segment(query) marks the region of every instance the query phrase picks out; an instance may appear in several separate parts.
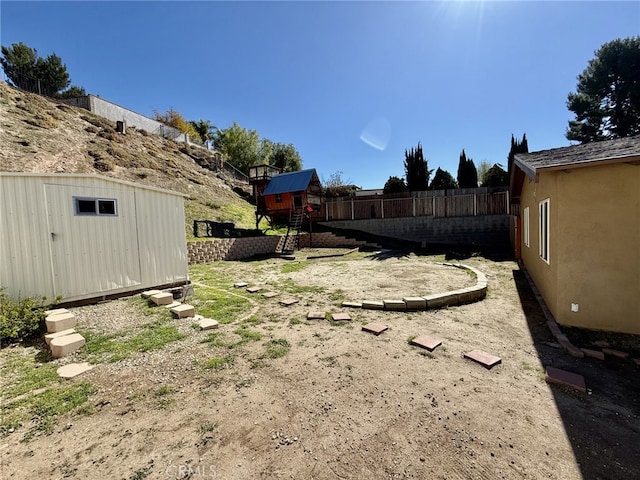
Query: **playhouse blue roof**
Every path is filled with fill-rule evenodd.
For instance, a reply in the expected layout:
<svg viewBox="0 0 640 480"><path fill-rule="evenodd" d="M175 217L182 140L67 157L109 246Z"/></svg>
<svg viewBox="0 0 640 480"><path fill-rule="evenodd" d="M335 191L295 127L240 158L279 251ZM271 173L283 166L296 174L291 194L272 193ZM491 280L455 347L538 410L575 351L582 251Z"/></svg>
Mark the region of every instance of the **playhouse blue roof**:
<svg viewBox="0 0 640 480"><path fill-rule="evenodd" d="M265 189L262 195L268 195L279 194L287 192L294 192L305 191L308 187L315 174L315 169L308 169L294 172L280 174L273 177Z"/></svg>

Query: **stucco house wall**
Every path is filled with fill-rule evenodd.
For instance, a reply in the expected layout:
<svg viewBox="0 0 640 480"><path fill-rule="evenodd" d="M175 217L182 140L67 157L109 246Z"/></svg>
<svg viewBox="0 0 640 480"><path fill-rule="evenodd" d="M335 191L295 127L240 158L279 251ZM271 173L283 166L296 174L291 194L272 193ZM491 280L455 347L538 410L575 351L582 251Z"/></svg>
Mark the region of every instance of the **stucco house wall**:
<svg viewBox="0 0 640 480"><path fill-rule="evenodd" d="M524 209L529 206L529 247L525 245L524 234L521 240L522 260L558 323L562 325L640 334L640 165L632 162L589 165L565 170L539 171L536 181L526 177L523 183L520 204L521 222L525 222ZM549 263L542 260L539 254L539 202L549 198Z"/></svg>

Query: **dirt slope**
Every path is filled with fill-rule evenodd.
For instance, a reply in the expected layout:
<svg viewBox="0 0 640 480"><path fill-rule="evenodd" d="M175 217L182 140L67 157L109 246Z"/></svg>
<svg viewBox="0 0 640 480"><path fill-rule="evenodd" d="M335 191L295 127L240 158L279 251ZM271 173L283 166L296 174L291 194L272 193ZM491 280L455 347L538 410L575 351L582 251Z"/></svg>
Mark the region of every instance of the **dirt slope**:
<svg viewBox="0 0 640 480"><path fill-rule="evenodd" d="M224 172L215 172L203 167L211 163L213 155L206 150L177 143L129 127L124 135L116 132L113 123L82 109L60 104L37 95L20 91L0 82L0 171L12 171L58 173L83 173L98 174L181 192L190 195L185 207L187 216L187 234L194 218L229 221L235 221L239 226L252 227L252 215L253 207L231 189L238 184Z"/></svg>

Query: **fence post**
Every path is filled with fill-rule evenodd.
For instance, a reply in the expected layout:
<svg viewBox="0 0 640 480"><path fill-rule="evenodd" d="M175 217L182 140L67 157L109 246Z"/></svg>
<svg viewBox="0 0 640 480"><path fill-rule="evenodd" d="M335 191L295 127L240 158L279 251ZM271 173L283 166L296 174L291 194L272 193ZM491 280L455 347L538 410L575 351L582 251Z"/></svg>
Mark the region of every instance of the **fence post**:
<svg viewBox="0 0 640 480"><path fill-rule="evenodd" d="M474 209L474 216L477 216L477 193L474 192L474 205L473 203Z"/></svg>
<svg viewBox="0 0 640 480"><path fill-rule="evenodd" d="M433 195L432 198L432 216L436 217L436 208L435 195Z"/></svg>
<svg viewBox="0 0 640 480"><path fill-rule="evenodd" d="M381 199L381 217L382 219L386 218L384 216L384 201L385 200Z"/></svg>
<svg viewBox="0 0 640 480"><path fill-rule="evenodd" d="M412 197L413 216L415 217L416 215L416 204L415 199L416 201L415 197Z"/></svg>
<svg viewBox="0 0 640 480"><path fill-rule="evenodd" d="M328 221L329 219L329 202L325 202L325 221Z"/></svg>
<svg viewBox="0 0 640 480"><path fill-rule="evenodd" d="M351 220L353 220L355 219L354 212L354 200L352 197L351 202Z"/></svg>
<svg viewBox="0 0 640 480"><path fill-rule="evenodd" d="M509 214L509 191L506 191L506 214Z"/></svg>

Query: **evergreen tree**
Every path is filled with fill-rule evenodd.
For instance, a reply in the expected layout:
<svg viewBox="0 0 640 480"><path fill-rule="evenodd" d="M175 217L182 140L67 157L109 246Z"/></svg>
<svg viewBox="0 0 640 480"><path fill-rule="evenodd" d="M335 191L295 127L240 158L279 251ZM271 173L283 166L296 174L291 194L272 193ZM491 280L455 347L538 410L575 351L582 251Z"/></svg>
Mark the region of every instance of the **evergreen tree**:
<svg viewBox="0 0 640 480"><path fill-rule="evenodd" d="M458 185L456 181L451 174L447 171L438 168L431 183L430 189L433 190L458 189Z"/></svg>
<svg viewBox="0 0 640 480"><path fill-rule="evenodd" d="M427 190L429 182L429 178L432 171L428 169L428 162L424 159L421 145L419 142L417 148L409 151L405 150L405 160L404 164L405 170L407 187L409 191L422 191Z"/></svg>
<svg viewBox="0 0 640 480"><path fill-rule="evenodd" d="M403 178L400 178L396 176L390 176L384 186L383 193L386 194L402 193L407 191L407 187L405 182Z"/></svg>
<svg viewBox="0 0 640 480"><path fill-rule="evenodd" d="M9 47L1 46L2 55L0 62L7 77L10 85L34 93L55 97L70 85L70 81L66 66L58 55L51 54L44 58L39 57L36 50L20 42Z"/></svg>
<svg viewBox="0 0 640 480"><path fill-rule="evenodd" d="M466 154L463 148L459 161L457 181L459 188L477 188L478 184L478 177L475 165L472 159L466 157Z"/></svg>
<svg viewBox="0 0 640 480"><path fill-rule="evenodd" d="M583 143L612 138L618 138L640 134L640 36L623 39L617 39L602 45L584 71L579 75L576 91L568 94L567 108L575 114L575 120L570 120L566 135L567 139L579 141Z"/></svg>
<svg viewBox="0 0 640 480"><path fill-rule="evenodd" d="M486 175L482 187L488 187L509 186L509 176L507 172L498 164L494 164L489 170Z"/></svg>
<svg viewBox="0 0 640 480"><path fill-rule="evenodd" d="M515 155L519 153L528 153L528 144L526 136L526 133L524 133L521 141L516 140L512 133L511 142L511 146L510 151L508 157L508 166L507 173L509 178L511 177L512 167Z"/></svg>

